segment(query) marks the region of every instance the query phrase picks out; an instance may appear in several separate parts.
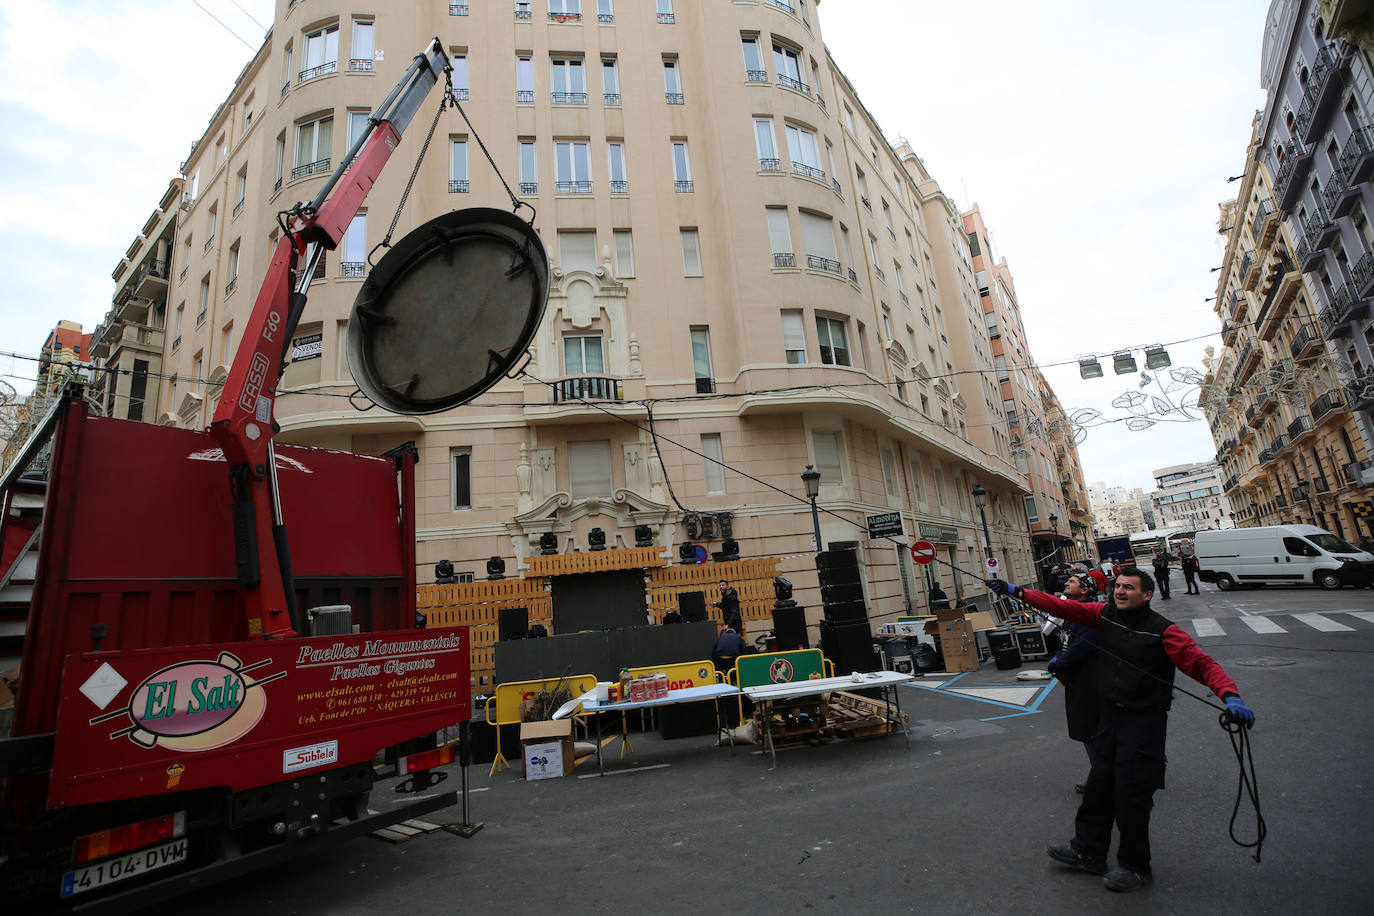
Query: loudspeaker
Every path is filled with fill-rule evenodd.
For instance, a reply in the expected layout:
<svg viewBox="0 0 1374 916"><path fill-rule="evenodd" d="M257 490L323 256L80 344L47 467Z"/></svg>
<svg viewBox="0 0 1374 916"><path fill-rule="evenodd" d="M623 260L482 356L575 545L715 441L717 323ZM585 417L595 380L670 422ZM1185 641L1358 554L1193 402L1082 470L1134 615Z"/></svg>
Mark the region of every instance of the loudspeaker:
<svg viewBox="0 0 1374 916"><path fill-rule="evenodd" d="M678 594L679 611L684 622L698 622L707 620L705 596L704 592L696 591L694 592L682 592Z"/></svg>
<svg viewBox="0 0 1374 916"><path fill-rule="evenodd" d="M879 670L881 665L876 655L869 625L866 621L857 623L839 623L823 620L821 624L821 646L823 654L832 661L837 673L864 672Z"/></svg>
<svg viewBox="0 0 1374 916"><path fill-rule="evenodd" d="M850 583L827 585L823 583L820 590L823 603L828 604L858 601L862 602L864 598L862 584L857 581Z"/></svg>
<svg viewBox="0 0 1374 916"><path fill-rule="evenodd" d="M1017 640L1010 630L1000 629L987 630L987 641L990 652L995 656L1010 649L1017 648Z"/></svg>
<svg viewBox="0 0 1374 916"><path fill-rule="evenodd" d="M863 600L855 601L838 602L824 604L823 613L825 619L834 623L863 621L867 621L867 610Z"/></svg>
<svg viewBox="0 0 1374 916"><path fill-rule="evenodd" d="M498 609L498 639L502 641L512 639L522 639L528 637L528 607L504 607Z"/></svg>
<svg viewBox="0 0 1374 916"><path fill-rule="evenodd" d="M807 633L805 607L795 605L789 606L775 606L772 613L774 634L777 642L777 651L783 651L810 648Z"/></svg>

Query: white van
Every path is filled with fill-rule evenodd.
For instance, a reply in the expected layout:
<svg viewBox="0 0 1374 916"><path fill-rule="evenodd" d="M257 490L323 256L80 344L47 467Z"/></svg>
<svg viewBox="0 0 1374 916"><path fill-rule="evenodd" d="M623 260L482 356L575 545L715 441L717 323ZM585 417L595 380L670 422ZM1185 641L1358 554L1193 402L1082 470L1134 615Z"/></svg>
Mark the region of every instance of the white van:
<svg viewBox="0 0 1374 916"><path fill-rule="evenodd" d="M1374 579L1374 556L1319 527L1308 525L1277 525L1269 526L1197 531L1194 542L1200 578L1226 592L1240 585L1286 584L1314 584L1327 589L1337 589L1343 585L1368 586Z"/></svg>

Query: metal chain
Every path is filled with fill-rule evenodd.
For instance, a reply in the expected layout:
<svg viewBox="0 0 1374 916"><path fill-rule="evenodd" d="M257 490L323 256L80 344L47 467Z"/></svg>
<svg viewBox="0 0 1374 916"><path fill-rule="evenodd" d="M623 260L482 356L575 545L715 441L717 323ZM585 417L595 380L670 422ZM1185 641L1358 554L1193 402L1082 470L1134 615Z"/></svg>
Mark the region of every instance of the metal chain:
<svg viewBox="0 0 1374 916"><path fill-rule="evenodd" d="M373 258L377 250L390 247L390 242L398 223L404 206L416 180L418 173L434 134L441 116L447 106L448 99L452 93L451 68L444 71L446 86L433 121L416 160L414 167L399 201L391 222L383 240L369 252L368 261L370 266L374 267Z"/></svg>
<svg viewBox="0 0 1374 916"><path fill-rule="evenodd" d="M474 138L498 177L506 191L512 204L513 212L517 212L522 206L531 210L530 224L534 223L537 213L536 209L529 203L519 199L513 191L469 118L460 102L454 94L450 83L446 90L447 95L451 97L454 105L466 123Z"/></svg>

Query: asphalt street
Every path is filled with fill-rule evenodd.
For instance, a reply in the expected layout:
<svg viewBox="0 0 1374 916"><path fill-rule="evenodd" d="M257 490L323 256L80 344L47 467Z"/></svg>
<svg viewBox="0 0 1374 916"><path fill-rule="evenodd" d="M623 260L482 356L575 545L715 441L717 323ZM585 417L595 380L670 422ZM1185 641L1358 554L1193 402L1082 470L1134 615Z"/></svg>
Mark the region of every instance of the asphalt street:
<svg viewBox="0 0 1374 916"><path fill-rule="evenodd" d="M1167 789L1157 794L1152 829L1155 882L1131 896L1111 894L1096 876L1062 870L1045 856L1045 846L1069 839L1077 800L1072 785L1086 774L1085 752L1065 735L1061 691L1052 683L1022 683L991 665L958 677L933 675L899 689L913 723L909 748L900 736L779 751L776 770L755 748L714 749L708 736L662 741L654 734L634 736L635 752L620 761L612 744L604 779L588 761L567 778L527 783L508 770L489 777L485 766L471 768L473 816L486 824L471 840L437 832L397 845L365 837L166 906L165 912L239 913L514 912L970 913L1222 913L1367 912L1374 888L1372 732L1367 704L1374 692L1374 590L1269 589L1184 596L1180 577L1175 599L1155 605L1191 633L1229 671L1259 718L1251 738L1268 835L1260 864L1227 836L1239 769L1215 710L1180 694L1171 713ZM1245 841L1255 838L1254 812L1242 804L1235 831ZM435 822L459 821L458 808L428 817ZM1180 675L1178 684L1204 696L1207 690ZM389 788L378 785L374 805L388 804Z"/></svg>

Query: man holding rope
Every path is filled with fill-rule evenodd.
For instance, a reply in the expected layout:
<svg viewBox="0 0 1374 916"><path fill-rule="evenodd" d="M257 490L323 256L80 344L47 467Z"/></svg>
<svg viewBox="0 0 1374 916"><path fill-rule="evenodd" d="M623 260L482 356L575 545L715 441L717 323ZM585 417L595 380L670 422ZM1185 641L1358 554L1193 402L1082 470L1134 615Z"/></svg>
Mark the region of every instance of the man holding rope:
<svg viewBox="0 0 1374 916"><path fill-rule="evenodd" d="M1114 604L1079 602L1019 587L995 578L988 583L994 592L1019 598L1039 610L1099 629L1096 687L1101 701L1099 724L1091 745L1091 769L1075 822L1076 837L1066 845L1048 847L1048 855L1057 862L1104 877L1104 887L1114 891L1136 890L1150 881L1149 817L1155 791L1164 787L1166 730L1175 670L1180 670L1221 697L1231 718L1246 728L1254 723L1254 714L1242 701L1234 681L1188 634L1149 607L1155 585L1150 575L1136 567L1122 568L1115 585ZM1118 866L1108 871L1107 859L1113 821L1119 831Z"/></svg>

